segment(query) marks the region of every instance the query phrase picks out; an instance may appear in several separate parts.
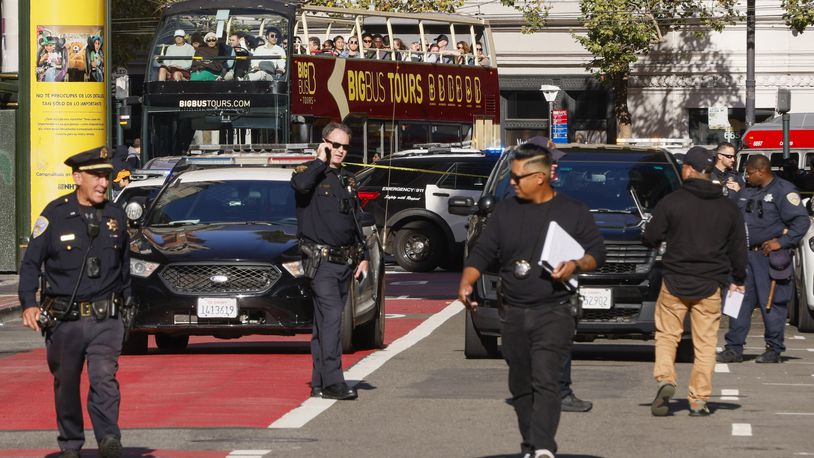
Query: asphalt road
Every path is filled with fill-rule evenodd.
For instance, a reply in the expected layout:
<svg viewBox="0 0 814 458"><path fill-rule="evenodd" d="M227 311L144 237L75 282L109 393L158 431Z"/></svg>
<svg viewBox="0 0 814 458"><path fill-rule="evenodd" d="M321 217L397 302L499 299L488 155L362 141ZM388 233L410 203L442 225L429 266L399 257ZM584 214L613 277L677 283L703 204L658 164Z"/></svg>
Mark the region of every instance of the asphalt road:
<svg viewBox="0 0 814 458"><path fill-rule="evenodd" d="M125 429L123 439L127 456L249 456L414 457L418 456L483 457L517 456L520 440L512 407L507 403L506 366L502 360L466 360L463 356L464 314L459 311L411 347L393 344L389 350L405 347L360 381L360 398L353 402L328 403L327 408L299 428L207 428L163 427ZM605 341L577 344L573 369L574 389L580 397L594 401L595 407L590 413L563 413L558 435L559 457L779 457L814 456L814 338L787 327L787 348L782 365L756 365L752 359L762 351L760 318L757 314L747 345L747 362L718 366L714 379L713 416L693 419L687 415L686 384L691 365L678 364L679 388L669 417L653 418L648 407L656 391L652 376L653 342ZM388 295L396 297L429 295L436 299L444 291L454 291L457 275L436 272L432 274L390 274ZM56 431L47 429L12 431L3 426L9 419L0 407L0 450L54 450ZM17 321L0 326L0 360L43 346L37 334L21 329ZM18 402L26 402L27 392L16 393ZM0 380L7 380L17 373L0 374ZM445 309L448 314L458 309L458 303ZM30 454L11 455L0 451L0 456L38 456ZM432 279L433 288L423 287L428 278ZM90 437L86 448L96 448ZM96 456L94 449L82 456ZM138 407L123 405L122 410Z"/></svg>

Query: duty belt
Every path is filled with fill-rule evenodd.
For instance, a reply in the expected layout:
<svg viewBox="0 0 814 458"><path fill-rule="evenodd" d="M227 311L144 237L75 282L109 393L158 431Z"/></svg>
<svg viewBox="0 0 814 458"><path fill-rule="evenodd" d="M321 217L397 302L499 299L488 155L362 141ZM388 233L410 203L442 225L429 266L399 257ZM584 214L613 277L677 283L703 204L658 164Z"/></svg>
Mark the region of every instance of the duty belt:
<svg viewBox="0 0 814 458"><path fill-rule="evenodd" d="M335 247L327 245L314 243L306 240L301 240L300 243L307 246L314 252L319 252L322 257L330 262L345 264L343 263L352 264L361 259L361 250L356 246L350 245Z"/></svg>
<svg viewBox="0 0 814 458"><path fill-rule="evenodd" d="M107 299L92 301L75 301L69 307L68 299L61 297L46 297L43 303L43 308L48 311L59 311L63 313L63 317L57 319L68 320L74 320L81 318L94 316L93 308L105 309L110 310L111 300Z"/></svg>
<svg viewBox="0 0 814 458"><path fill-rule="evenodd" d="M750 245L749 247L749 251L763 251L763 245L762 243L760 244Z"/></svg>

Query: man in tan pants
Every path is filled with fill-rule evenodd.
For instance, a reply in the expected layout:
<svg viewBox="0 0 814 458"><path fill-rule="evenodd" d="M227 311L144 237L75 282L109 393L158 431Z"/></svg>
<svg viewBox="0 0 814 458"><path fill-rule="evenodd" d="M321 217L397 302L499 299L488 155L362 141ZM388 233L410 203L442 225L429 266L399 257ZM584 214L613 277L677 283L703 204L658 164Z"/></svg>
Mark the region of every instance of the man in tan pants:
<svg viewBox="0 0 814 458"><path fill-rule="evenodd" d="M682 188L662 199L656 207L643 235L644 243L652 247L666 243L667 249L663 257L663 280L655 312L656 336L656 360L653 374L658 383L657 394L651 405L651 413L655 416L666 416L669 412L669 402L676 390L675 356L683 331L683 325L687 312L691 314L694 363L689 382L690 416L706 416L711 413L707 404L712 388L711 381L715 363L717 335L721 317L721 289L742 292L746 273L746 238L743 217L735 204L723 195L721 186L711 182L710 176L714 163L712 154L704 148L694 147L687 152L681 172L684 183Z"/></svg>

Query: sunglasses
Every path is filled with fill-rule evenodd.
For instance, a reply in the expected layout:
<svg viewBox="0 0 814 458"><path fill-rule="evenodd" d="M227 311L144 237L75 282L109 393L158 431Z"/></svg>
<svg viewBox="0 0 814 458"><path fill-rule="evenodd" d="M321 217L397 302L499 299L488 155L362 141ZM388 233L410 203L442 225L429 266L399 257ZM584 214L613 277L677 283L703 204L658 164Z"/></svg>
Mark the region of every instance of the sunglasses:
<svg viewBox="0 0 814 458"><path fill-rule="evenodd" d="M477 51L483 51L483 48L476 48Z"/></svg>
<svg viewBox="0 0 814 458"><path fill-rule="evenodd" d="M463 46L458 46L457 49L463 49Z"/></svg>
<svg viewBox="0 0 814 458"><path fill-rule="evenodd" d="M763 218L763 201L761 200L753 201L755 200L749 200L746 204L745 212L748 213L752 213L753 207L753 205L756 201L756 205L754 205L759 218Z"/></svg>
<svg viewBox="0 0 814 458"><path fill-rule="evenodd" d="M270 38L277 38L277 35L274 33L269 33L268 36Z"/></svg>
<svg viewBox="0 0 814 458"><path fill-rule="evenodd" d="M373 40L368 39L364 39L363 42L367 43L371 43Z"/></svg>
<svg viewBox="0 0 814 458"><path fill-rule="evenodd" d="M719 155L729 159L733 159L737 156L733 154L730 155L719 153L718 153Z"/></svg>
<svg viewBox="0 0 814 458"><path fill-rule="evenodd" d="M349 41L348 44L358 44L358 41Z"/></svg>
<svg viewBox="0 0 814 458"><path fill-rule="evenodd" d="M207 39L206 42L217 42L217 39Z"/></svg>
<svg viewBox="0 0 814 458"><path fill-rule="evenodd" d="M521 180L527 177L541 173L543 172L541 171L537 171L521 175L518 175L512 172L510 172L509 177L510 177L510 181L515 183L519 185Z"/></svg>
<svg viewBox="0 0 814 458"><path fill-rule="evenodd" d="M348 152L350 145L351 144L344 144L337 142L330 141L326 139L322 139L326 142L330 144L335 149L343 149Z"/></svg>

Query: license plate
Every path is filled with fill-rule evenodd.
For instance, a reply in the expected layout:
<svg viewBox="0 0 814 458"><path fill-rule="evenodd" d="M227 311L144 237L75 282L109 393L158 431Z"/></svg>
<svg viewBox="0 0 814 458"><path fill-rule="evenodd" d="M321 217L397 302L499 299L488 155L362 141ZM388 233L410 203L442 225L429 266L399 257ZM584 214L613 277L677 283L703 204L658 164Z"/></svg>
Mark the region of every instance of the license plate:
<svg viewBox="0 0 814 458"><path fill-rule="evenodd" d="M611 309L613 303L612 294L612 289L608 288L580 288L580 293L583 297L583 301L582 305L583 309Z"/></svg>
<svg viewBox="0 0 814 458"><path fill-rule="evenodd" d="M203 297L198 298L197 309L197 316L201 318L236 318L238 313L237 298L210 298Z"/></svg>

